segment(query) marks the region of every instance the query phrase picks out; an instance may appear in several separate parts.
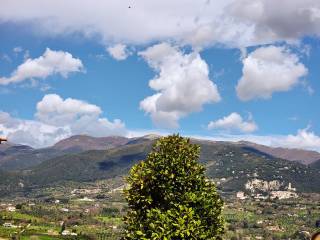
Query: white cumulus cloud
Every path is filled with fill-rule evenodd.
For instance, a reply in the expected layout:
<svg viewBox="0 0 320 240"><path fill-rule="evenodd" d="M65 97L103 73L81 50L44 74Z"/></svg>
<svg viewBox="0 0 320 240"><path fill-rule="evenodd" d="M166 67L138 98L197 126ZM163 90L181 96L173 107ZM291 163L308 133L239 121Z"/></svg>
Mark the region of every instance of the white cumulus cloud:
<svg viewBox="0 0 320 240"><path fill-rule="evenodd" d="M124 123L120 120L116 119L112 122L105 118L101 118L102 110L98 106L91 104L85 102L80 100L70 98L62 99L59 95L53 94L47 94L37 105L37 111L35 115L36 119L46 124L59 127L68 126L72 134L87 134L93 136L101 136L123 134L125 129Z"/></svg>
<svg viewBox="0 0 320 240"><path fill-rule="evenodd" d="M295 135L291 134L285 137L281 140L277 139L273 141L273 145L280 145L284 147L293 148L301 148L306 149L319 151L320 153L320 136L316 135L314 132L310 131L309 127L307 128L298 130L297 134Z"/></svg>
<svg viewBox="0 0 320 240"><path fill-rule="evenodd" d="M150 115L155 125L173 128L178 127L178 120L183 117L193 112L197 112L202 110L202 106L207 103L214 103L220 101L220 96L217 87L209 78L209 69L206 63L197 52L185 53L173 46L167 43L161 43L148 48L144 51L139 53L148 63L154 69L157 74L149 83L150 87L158 93L144 99L140 104L140 108Z"/></svg>
<svg viewBox="0 0 320 240"><path fill-rule="evenodd" d="M218 120L209 122L208 127L209 130L214 129L219 129L231 131L237 131L245 133L255 132L258 128L258 127L255 122L251 119L251 117L246 121L242 118L240 114L234 112L229 115Z"/></svg>
<svg viewBox="0 0 320 240"><path fill-rule="evenodd" d="M226 9L227 14L232 17L234 22L242 23L247 25L248 29L246 32L250 31L252 33L249 34L252 44L260 43L261 44L284 40L290 42L299 40L302 37L308 35L319 35L320 31L320 2L317 0L283 0L279 1L275 0L257 0L253 1L249 0L234 0Z"/></svg>
<svg viewBox="0 0 320 240"><path fill-rule="evenodd" d="M279 92L288 91L294 87L302 77L307 76L308 70L299 60L298 56L290 52L286 47L268 46L259 48L252 52L247 57L243 59L243 74L236 87L237 95L241 100L246 101L256 98L261 98L266 99L270 98L274 92Z"/></svg>
<svg viewBox="0 0 320 240"><path fill-rule="evenodd" d="M15 118L4 112L0 112L0 134L7 136L9 140L16 143L25 144L35 147L42 147L49 146L62 139L73 135L82 134L98 137L113 135L126 135L127 131L124 124L121 120L117 119L110 121L106 118L101 116L103 112L100 107L80 100L71 98L63 99L58 95L54 94L49 94L44 96L42 100L37 105L37 111L33 120L26 120Z"/></svg>
<svg viewBox="0 0 320 240"><path fill-rule="evenodd" d="M126 45L122 44L117 44L112 46L111 46L107 48L108 53L115 59L119 61L124 60L130 55L130 54L129 50L128 50Z"/></svg>
<svg viewBox="0 0 320 240"><path fill-rule="evenodd" d="M144 44L156 41L173 40L196 46L212 45L217 43L231 46L242 47L271 43L278 41L294 41L306 35L319 35L320 29L320 2L316 0L218 0L214 1L202 0L156 0L152 1L142 0L133 2L128 0L116 1L84 0L80 1L74 0L49 0L45 1L31 0L26 1L14 0L2 0L0 11L0 21L23 22L35 27L38 32L50 35L80 32L87 36L94 36L98 34L105 43L120 42L127 44Z"/></svg>
<svg viewBox="0 0 320 240"><path fill-rule="evenodd" d="M0 134L8 137L9 141L15 143L24 144L35 147L44 147L49 146L60 140L65 138L71 135L70 130L66 127L58 127L50 125L34 120L26 120L12 117L11 115L5 112L0 112Z"/></svg>
<svg viewBox="0 0 320 240"><path fill-rule="evenodd" d="M43 55L37 58L33 59L28 58L25 62L18 66L16 70L12 73L10 77L0 77L0 85L5 85L22 82L29 79L44 79L51 75L55 74L59 74L65 78L72 72L78 72L83 69L83 65L80 59L74 58L70 53L61 51L55 51L47 48Z"/></svg>
<svg viewBox="0 0 320 240"><path fill-rule="evenodd" d="M253 142L259 144L275 147L291 148L300 149L311 150L320 152L320 136L315 133L316 132L311 131L309 127L303 129L299 129L296 134L280 135L264 135L242 134L233 135L231 134L224 134L216 135L212 137L199 137L201 138L214 140L219 141L243 141L241 140Z"/></svg>
<svg viewBox="0 0 320 240"><path fill-rule="evenodd" d="M63 99L57 94L49 94L45 95L41 101L37 103L37 111L35 115L41 122L47 123L53 125L62 126L71 122L81 119L82 116L88 115L96 118L103 112L97 105L89 104L83 101L71 98Z"/></svg>

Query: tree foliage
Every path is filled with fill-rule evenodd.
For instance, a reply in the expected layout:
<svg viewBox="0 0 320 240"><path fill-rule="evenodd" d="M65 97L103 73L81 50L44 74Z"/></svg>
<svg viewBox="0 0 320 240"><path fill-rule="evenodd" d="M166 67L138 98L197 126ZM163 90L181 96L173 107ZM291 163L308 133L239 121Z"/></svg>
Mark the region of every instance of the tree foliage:
<svg viewBox="0 0 320 240"><path fill-rule="evenodd" d="M125 234L123 238L128 240L133 239L155 239L172 240L193 239L216 240L223 232L224 221L221 215L223 204L222 200L216 191L215 185L205 177L205 168L197 162L200 154L200 146L191 144L189 139L182 138L178 135L171 135L173 136L164 137L157 141L147 159L132 167L127 179L128 187L125 193L129 208L125 221Z"/></svg>

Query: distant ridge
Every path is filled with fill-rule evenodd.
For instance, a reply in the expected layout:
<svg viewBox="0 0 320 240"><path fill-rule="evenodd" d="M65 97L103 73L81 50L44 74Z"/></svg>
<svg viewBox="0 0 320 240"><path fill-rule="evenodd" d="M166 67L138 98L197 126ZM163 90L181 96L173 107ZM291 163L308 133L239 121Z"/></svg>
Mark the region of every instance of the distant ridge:
<svg viewBox="0 0 320 240"><path fill-rule="evenodd" d="M99 137L93 137L85 135L76 135L63 140L62 140L55 144L52 148L57 150L74 152L78 152L92 150L103 150L124 145L128 143L129 139L124 137L119 136Z"/></svg>
<svg viewBox="0 0 320 240"><path fill-rule="evenodd" d="M39 149L35 149L25 145L14 144L9 142L0 145L0 169L9 171L29 169L41 163L50 159L68 154L75 154L93 150L106 150L127 145L141 144L153 142L162 136L155 134L149 134L144 136L138 137L128 138L121 136L95 137L84 135L76 135L62 140L50 147ZM310 165L320 160L320 153L313 151L298 149L290 149L278 147L270 147L250 142L242 141L236 142L216 141L192 138L193 143L214 147L217 145L235 145L242 148L247 151L269 158L280 158L286 160L298 162L306 165Z"/></svg>
<svg viewBox="0 0 320 240"><path fill-rule="evenodd" d="M16 145L8 143L2 144L0 146L0 169L12 171L13 170L17 170L28 169L45 161L56 157L61 156L68 154L74 154L83 152L91 150L105 150L127 144L129 140L128 138L118 136L114 136L97 138L89 136L81 135L76 135L60 141L51 147L43 148L39 149L35 149L25 145Z"/></svg>
<svg viewBox="0 0 320 240"><path fill-rule="evenodd" d="M236 144L238 144L255 149L263 153L265 153L271 156L278 158L286 159L286 160L299 162L303 164L308 165L320 160L320 154L319 152L307 150L299 149L284 148L278 147L271 147L254 143L245 141L241 141Z"/></svg>
<svg viewBox="0 0 320 240"><path fill-rule="evenodd" d="M40 155L36 164L23 169L12 171L7 171L0 166L0 194L13 194L23 190L23 194L29 194L31 189L41 188L51 186L60 186L68 183L88 183L96 181L118 178L123 178L128 172L133 165L146 158L151 149L154 142L154 138L150 139L146 136L130 139L121 139L129 142L121 146L100 150L92 150L75 153L68 153L74 144L82 140L89 141L90 137L77 136L68 139L67 143L73 143L67 147L67 153L61 150L53 149L53 147L45 149L32 150L33 154L19 156L19 165L25 162L27 156L30 161L35 160L34 156ZM220 183L219 189L226 192L242 191L247 181L257 178L264 181L270 181L277 180L282 182L286 185L290 183L296 188L298 192L319 192L320 178L314 177L320 175L320 161L308 166L296 162L273 157L254 148L250 147L248 143L221 142L193 139L191 141L201 146L200 162L206 167L206 173L208 177ZM44 159L50 151L51 151L51 158ZM59 152L60 156L53 156ZM94 142L98 139L93 138ZM61 141L59 145L65 142Z"/></svg>
<svg viewBox="0 0 320 240"><path fill-rule="evenodd" d="M18 145L17 144L13 144L9 142L4 142L0 144L0 151L4 151L8 148L14 146Z"/></svg>

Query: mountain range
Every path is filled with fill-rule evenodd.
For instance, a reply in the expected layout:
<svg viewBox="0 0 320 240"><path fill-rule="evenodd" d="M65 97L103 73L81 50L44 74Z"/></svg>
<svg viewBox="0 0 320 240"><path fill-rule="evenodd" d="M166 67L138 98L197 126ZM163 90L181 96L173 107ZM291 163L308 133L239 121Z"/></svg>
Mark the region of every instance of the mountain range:
<svg viewBox="0 0 320 240"><path fill-rule="evenodd" d="M271 156L284 159L291 161L294 161L299 162L306 165L311 164L315 162L320 159L320 153L315 151L306 150L290 148L272 147L261 145L255 143L243 141L237 142L245 147L251 148L270 155Z"/></svg>
<svg viewBox="0 0 320 240"><path fill-rule="evenodd" d="M160 136L148 135L143 137L133 138L128 138L115 136L111 137L97 138L86 136L74 136L59 142L51 147L40 149L35 149L28 146L9 143L1 145L0 152L0 192L8 194L17 191L28 191L33 188L38 188L60 184L64 182L91 182L103 179L110 179L121 176L125 176L133 165L141 160L145 159L155 141ZM241 190L247 181L254 178L262 179L268 181L277 180L287 183L292 183L299 191L310 192L320 192L320 179L316 177L320 175L320 154L316 152L296 149L273 148L248 142L224 142L194 139L190 140L201 146L200 162L206 166L208 177L222 182L220 187L225 191L234 191Z"/></svg>

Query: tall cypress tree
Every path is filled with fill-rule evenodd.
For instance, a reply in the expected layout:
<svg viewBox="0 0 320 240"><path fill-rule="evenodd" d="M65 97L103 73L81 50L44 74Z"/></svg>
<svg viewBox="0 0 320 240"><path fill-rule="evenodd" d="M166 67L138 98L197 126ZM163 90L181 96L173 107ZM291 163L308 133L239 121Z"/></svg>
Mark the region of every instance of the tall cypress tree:
<svg viewBox="0 0 320 240"><path fill-rule="evenodd" d="M223 202L216 190L215 185L205 177L205 168L198 161L200 153L200 147L190 143L190 140L173 134L172 136L164 137L157 141L147 159L134 166L131 170L127 179L128 187L125 193L129 208L125 220L125 233L123 239L129 240L134 239L139 239L143 240L150 239L176 240L191 239L196 239L211 240L219 239L223 231L224 222L221 214L223 206Z"/></svg>

